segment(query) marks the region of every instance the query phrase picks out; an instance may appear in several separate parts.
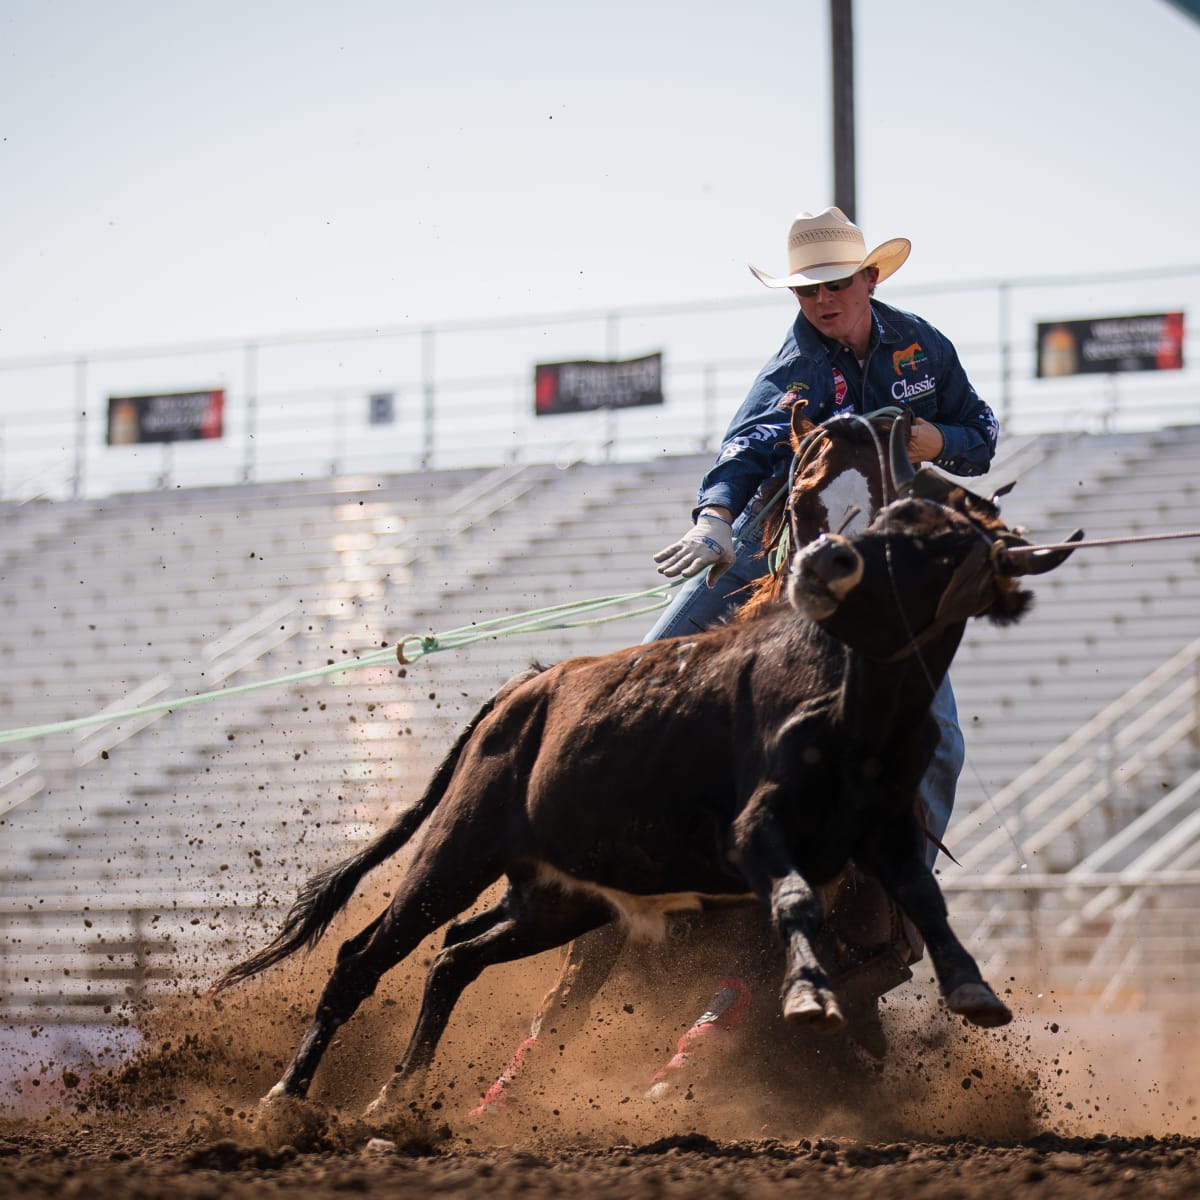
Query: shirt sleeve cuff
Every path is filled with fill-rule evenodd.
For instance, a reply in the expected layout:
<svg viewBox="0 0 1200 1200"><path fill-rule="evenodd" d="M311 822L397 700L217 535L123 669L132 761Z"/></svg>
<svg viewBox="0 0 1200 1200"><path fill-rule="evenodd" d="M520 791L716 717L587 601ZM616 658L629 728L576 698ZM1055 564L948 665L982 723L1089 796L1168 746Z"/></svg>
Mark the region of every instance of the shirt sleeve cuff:
<svg viewBox="0 0 1200 1200"><path fill-rule="evenodd" d="M709 488L702 492L692 513L693 522L703 508L713 506L726 508L731 512L733 519L736 519L744 505L735 497L731 488L727 485L719 484Z"/></svg>

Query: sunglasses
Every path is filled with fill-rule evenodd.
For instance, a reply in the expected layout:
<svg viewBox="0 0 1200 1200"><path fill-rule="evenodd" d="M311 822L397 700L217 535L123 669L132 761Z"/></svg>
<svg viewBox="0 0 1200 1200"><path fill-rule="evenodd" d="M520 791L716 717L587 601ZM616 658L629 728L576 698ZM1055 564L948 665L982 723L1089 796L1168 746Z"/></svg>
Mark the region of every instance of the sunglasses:
<svg viewBox="0 0 1200 1200"><path fill-rule="evenodd" d="M815 298L822 286L830 293L836 293L851 286L857 277L857 273L851 276L818 284L794 286L790 289L794 295L800 298Z"/></svg>

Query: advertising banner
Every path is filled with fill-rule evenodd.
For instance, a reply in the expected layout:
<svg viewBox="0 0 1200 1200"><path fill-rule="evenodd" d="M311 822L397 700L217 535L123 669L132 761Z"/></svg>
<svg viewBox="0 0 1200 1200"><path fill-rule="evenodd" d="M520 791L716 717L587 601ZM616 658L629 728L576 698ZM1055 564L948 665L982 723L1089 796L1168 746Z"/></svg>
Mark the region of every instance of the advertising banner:
<svg viewBox="0 0 1200 1200"><path fill-rule="evenodd" d="M1180 311L1170 313L1044 322L1037 324L1037 378L1051 378L1080 374L1183 369L1184 314Z"/></svg>
<svg viewBox="0 0 1200 1200"><path fill-rule="evenodd" d="M535 366L535 411L538 416L616 408L662 404L662 352L630 360L579 361L541 364Z"/></svg>
<svg viewBox="0 0 1200 1200"><path fill-rule="evenodd" d="M223 432L224 388L182 393L109 397L108 410L107 444L111 446L222 438Z"/></svg>

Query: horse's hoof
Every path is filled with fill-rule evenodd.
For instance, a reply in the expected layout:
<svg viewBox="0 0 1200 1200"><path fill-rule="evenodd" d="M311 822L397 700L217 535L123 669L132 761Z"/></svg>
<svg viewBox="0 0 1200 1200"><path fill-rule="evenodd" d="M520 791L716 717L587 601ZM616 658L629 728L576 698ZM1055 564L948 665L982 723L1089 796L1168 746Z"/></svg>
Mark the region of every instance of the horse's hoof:
<svg viewBox="0 0 1200 1200"><path fill-rule="evenodd" d="M955 988L946 998L947 1007L953 1012L964 1017L973 1024L987 1028L1003 1026L1012 1020L1012 1013L985 983L966 983Z"/></svg>
<svg viewBox="0 0 1200 1200"><path fill-rule="evenodd" d="M382 1137L394 1143L405 1151L424 1154L433 1152L432 1148L452 1136L452 1129L436 1114L440 1104L429 1105L422 1099L414 1099L415 1093L410 1081L398 1082L399 1076L385 1085L352 1127L355 1135L359 1140Z"/></svg>
<svg viewBox="0 0 1200 1200"><path fill-rule="evenodd" d="M847 1023L834 994L826 989L819 989L803 981L792 986L783 1000L783 1015L785 1020L793 1024L802 1024L817 1032L834 1034L843 1032Z"/></svg>
<svg viewBox="0 0 1200 1200"><path fill-rule="evenodd" d="M890 1045L880 1017L878 1001L874 1000L851 1008L847 1011L848 1037L869 1056L878 1061L882 1061L886 1056Z"/></svg>

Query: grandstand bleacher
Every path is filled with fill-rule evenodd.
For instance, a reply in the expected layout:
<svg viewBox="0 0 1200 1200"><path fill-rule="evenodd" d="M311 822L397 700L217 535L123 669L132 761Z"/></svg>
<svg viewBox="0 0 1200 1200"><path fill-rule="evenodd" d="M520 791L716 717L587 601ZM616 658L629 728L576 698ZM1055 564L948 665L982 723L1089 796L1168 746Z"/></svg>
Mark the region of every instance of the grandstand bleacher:
<svg viewBox="0 0 1200 1200"><path fill-rule="evenodd" d="M684 527L707 455L631 463L533 465L156 492L3 506L0 728L37 725L279 677L499 615L655 586L651 554ZM371 666L8 745L0 756L0 1021L109 1021L114 1008L169 980L191 987L264 935L304 878L358 846L391 811L415 798L458 727L503 680L529 662L612 649L639 640L653 619L644 613L603 624L489 640L415 661ZM952 672L969 756L947 842L963 866L942 866L961 934L998 963L1032 962L1097 999L1115 995L1110 967L1167 997L1194 1000L1199 979L1153 968L1155 941L1200 963L1194 930L1179 915L1198 900L1200 541L1082 550L1055 574L1035 581L1036 609L1013 631L972 622ZM1096 538L1194 527L1199 426L1120 435L1053 434L1010 439L986 480L967 482L983 493L1018 477L1003 512L1038 540L1055 540L1077 525Z"/></svg>

